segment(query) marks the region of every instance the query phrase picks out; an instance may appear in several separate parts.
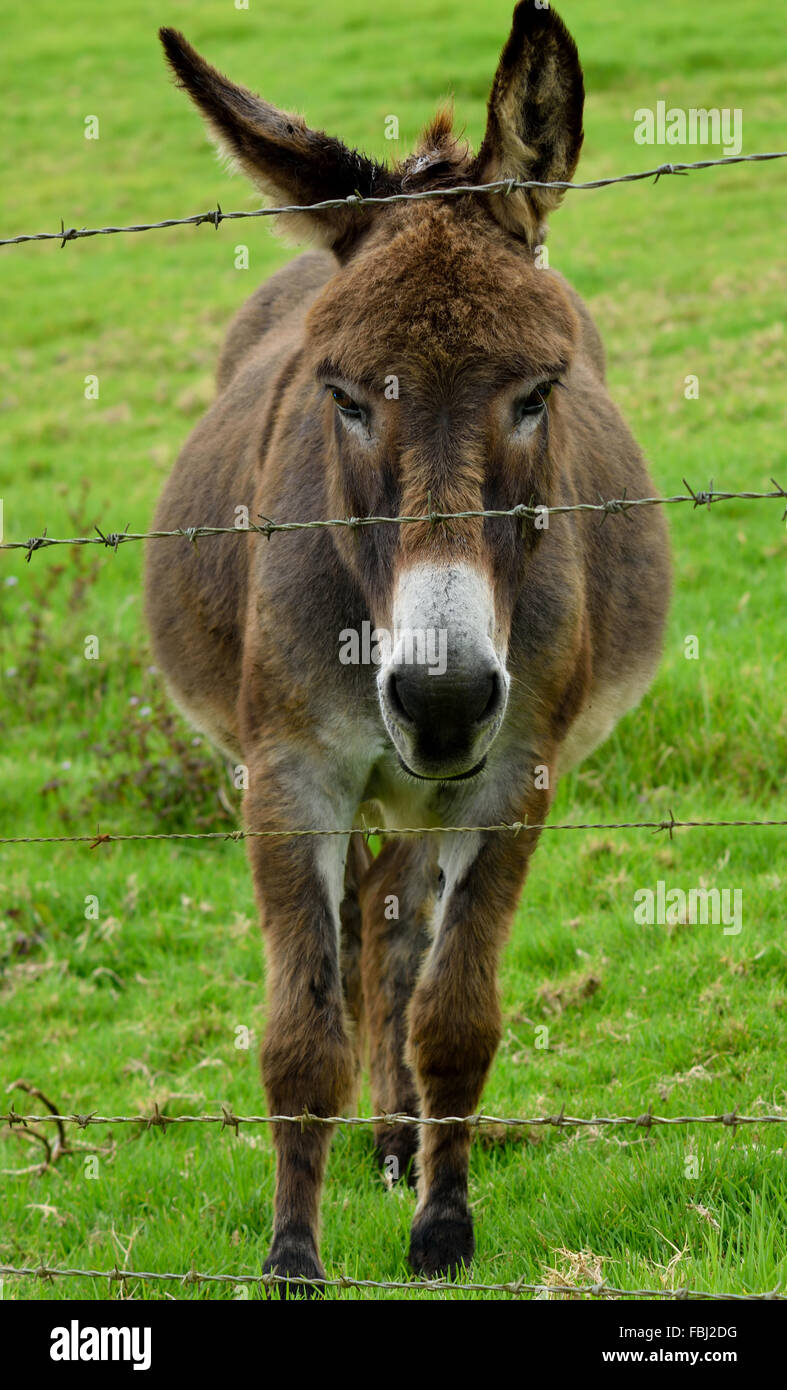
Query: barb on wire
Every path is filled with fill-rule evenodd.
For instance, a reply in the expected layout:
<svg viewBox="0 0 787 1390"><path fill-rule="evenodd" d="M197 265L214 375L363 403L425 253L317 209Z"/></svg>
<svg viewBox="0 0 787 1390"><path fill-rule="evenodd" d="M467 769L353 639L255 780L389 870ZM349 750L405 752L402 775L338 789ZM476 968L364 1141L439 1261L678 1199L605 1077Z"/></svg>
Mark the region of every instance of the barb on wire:
<svg viewBox="0 0 787 1390"><path fill-rule="evenodd" d="M585 1117L566 1115L564 1109L558 1114L529 1117L510 1117L479 1113L462 1116L422 1117L396 1112L365 1116L319 1116L307 1111L299 1114L237 1115L228 1104L222 1104L221 1113L191 1114L170 1116L162 1113L157 1102L150 1114L106 1115L97 1112L62 1114L21 1114L12 1109L0 1119L11 1127L33 1123L75 1124L82 1130L92 1125L123 1124L166 1129L169 1125L199 1124L218 1125L222 1131L229 1127L237 1134L239 1125L292 1124L302 1126L327 1126L364 1127L381 1125L417 1127L466 1126L475 1129L487 1127L531 1128L542 1127L566 1128L633 1127L643 1128L687 1126L696 1124L719 1125L735 1130L739 1125L787 1125L787 1114L740 1115L736 1106L730 1111L707 1115L664 1116L653 1114L651 1109L641 1114Z"/></svg>
<svg viewBox="0 0 787 1390"><path fill-rule="evenodd" d="M572 513L594 512L602 513L602 522L609 515L624 515L634 508L692 503L692 509L732 500L755 501L787 498L787 490L772 478L774 492L765 492L713 490L696 491L683 479L688 493L664 497L620 498L550 506L520 503L508 509L483 509L441 513L432 509L430 494L425 515L370 516L277 522L263 515L260 523L250 522L245 526L214 526L202 525L144 532L105 531L95 525L96 536L56 537L47 535L47 529L38 537L0 543L0 550L25 550L28 562L34 551L53 546L71 545L80 546L98 545L116 552L124 543L180 537L195 545L198 539L216 536L260 534L267 539L276 533L335 528L356 529L369 526L386 525L435 524L456 520L515 518L523 521Z"/></svg>
<svg viewBox="0 0 787 1390"><path fill-rule="evenodd" d="M223 212L219 204L215 209L185 217L165 219L155 222L97 228L66 228L62 218L60 231L26 234L0 239L0 246L14 245L34 241L57 240L63 248L67 242L96 236L144 232L183 225L200 225L209 222L217 231L221 221L282 215L339 208L344 206L363 207L480 194L502 193L508 195L515 189L542 188L579 191L605 188L613 185L653 179L656 184L663 177L727 165L776 160L787 157L787 150L725 157L688 163L666 163L649 170L582 182L522 180L508 179L477 185L463 185L376 197L354 194L344 198L328 199L314 204L276 206L250 210Z"/></svg>
<svg viewBox="0 0 787 1390"><path fill-rule="evenodd" d="M111 1270L49 1266L42 1263L37 1266L0 1265L0 1275L51 1280L58 1278L102 1279L123 1284L134 1281L176 1283L184 1286L205 1284L228 1285L254 1285L269 1288L282 1284L292 1286L304 1285L317 1289L374 1289L422 1292L442 1291L459 1294L467 1292L498 1293L519 1296L530 1294L543 1298L571 1295L599 1298L635 1298L642 1299L736 1301L787 1301L778 1288L768 1292L740 1294L683 1288L630 1289L609 1285L604 1281L589 1285L529 1283L521 1279L506 1283L455 1282L443 1279L420 1279L392 1281L355 1278L343 1275L333 1278L313 1278L275 1274L215 1274L190 1270L182 1273L122 1270L116 1266Z"/></svg>
<svg viewBox="0 0 787 1390"><path fill-rule="evenodd" d="M667 831L671 839L674 830L687 828L758 828L787 826L787 819L765 819L677 820L671 812L670 819L657 821L558 823L503 822L487 825L453 826L379 827L357 826L341 828L248 829L196 832L139 832L119 833L99 832L95 834L36 836L1 836L0 844L87 843L91 850L104 843L123 842L179 840L184 841L239 841L258 838L348 837L356 833L366 836L468 834L509 832L517 836L524 832L647 829L657 832Z"/></svg>

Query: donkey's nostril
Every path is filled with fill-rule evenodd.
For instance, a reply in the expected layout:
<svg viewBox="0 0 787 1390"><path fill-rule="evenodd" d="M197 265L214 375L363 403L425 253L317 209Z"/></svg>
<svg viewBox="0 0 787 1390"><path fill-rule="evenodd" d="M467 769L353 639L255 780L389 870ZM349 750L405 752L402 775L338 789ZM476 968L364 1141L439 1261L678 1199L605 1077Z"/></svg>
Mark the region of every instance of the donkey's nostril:
<svg viewBox="0 0 787 1390"><path fill-rule="evenodd" d="M393 714L402 724L411 725L415 723L416 715L408 709L403 693L403 689L406 685L406 680L398 678L396 672L390 672L387 679L385 689L386 698Z"/></svg>
<svg viewBox="0 0 787 1390"><path fill-rule="evenodd" d="M488 687L489 691L488 697L482 710L476 722L482 727L492 722L500 707L503 696L503 683L499 671L494 670L489 678Z"/></svg>

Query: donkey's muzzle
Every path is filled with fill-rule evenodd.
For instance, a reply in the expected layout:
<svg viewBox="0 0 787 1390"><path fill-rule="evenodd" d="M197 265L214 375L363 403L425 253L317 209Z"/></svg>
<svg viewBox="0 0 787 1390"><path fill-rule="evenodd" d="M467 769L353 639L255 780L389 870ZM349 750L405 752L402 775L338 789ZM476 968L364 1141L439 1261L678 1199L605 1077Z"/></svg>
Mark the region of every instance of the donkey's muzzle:
<svg viewBox="0 0 787 1390"><path fill-rule="evenodd" d="M400 747L405 765L417 775L435 778L461 776L480 762L479 751L491 741L490 737L501 718L506 696L504 680L498 664L490 662L468 671L450 670L438 675L426 668L412 665L395 666L386 673L381 692L389 724L394 726L407 751Z"/></svg>
<svg viewBox="0 0 787 1390"><path fill-rule="evenodd" d="M469 777L480 771L504 718L510 681L494 639L496 620L493 592L487 574L470 565L432 562L414 564L397 576L393 607L394 640L388 663L381 666L378 676L378 690L383 721L402 764L417 777L438 780Z"/></svg>

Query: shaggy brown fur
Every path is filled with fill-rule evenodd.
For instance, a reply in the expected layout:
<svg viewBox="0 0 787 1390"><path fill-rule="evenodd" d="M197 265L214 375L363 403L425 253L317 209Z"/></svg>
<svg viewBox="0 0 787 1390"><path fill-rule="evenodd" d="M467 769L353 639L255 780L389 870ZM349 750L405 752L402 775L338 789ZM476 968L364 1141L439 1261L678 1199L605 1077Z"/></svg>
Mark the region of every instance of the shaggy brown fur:
<svg viewBox="0 0 787 1390"><path fill-rule="evenodd" d="M483 825L546 819L558 775L598 743L646 688L657 664L669 588L666 532L659 509L641 508L603 528L586 512L553 517L546 529L508 518L218 537L199 546L154 541L148 553L147 608L156 654L178 704L234 759L248 765L245 823L255 830L359 825L358 808L373 799L389 827ZM257 289L231 326L220 362L217 400L189 438L155 514L157 528L234 524L238 506L279 521L425 512L507 509L521 502L560 504L653 492L641 454L606 391L601 341L579 296L533 254L558 193L535 190L298 214L299 229L320 244ZM500 1035L497 964L539 835L488 832L387 840L374 864L359 836L253 839L247 842L266 943L269 1010L261 1064L271 1113L336 1115L353 1100L360 1042L367 1036L375 1105L383 1111L462 1116L476 1110ZM412 157L390 171L280 111L219 75L175 31L161 31L170 65L226 147L263 190L281 203L444 187L463 180L571 178L582 142L583 82L575 47L554 11L519 3L492 90L486 135L477 158L452 134L450 112L440 112ZM401 583L426 565L425 573L469 575L494 606L489 636L468 609L467 627L494 644L509 682L506 711L482 762L464 774L409 775L389 736L373 668L336 659L342 631L391 626ZM472 1255L473 1235L467 1195L469 1131L461 1127L424 1127L418 1157L419 1200L409 1256L416 1272L454 1274ZM326 1127L276 1126L277 1182L274 1234L267 1269L318 1277L318 1205L329 1136ZM440 689L425 682L441 737L451 738L465 717L467 671L450 669ZM407 1176L418 1131L382 1125L376 1136L379 1161ZM527 439L518 430L520 402L559 381ZM337 392L365 403L366 433L337 410Z"/></svg>

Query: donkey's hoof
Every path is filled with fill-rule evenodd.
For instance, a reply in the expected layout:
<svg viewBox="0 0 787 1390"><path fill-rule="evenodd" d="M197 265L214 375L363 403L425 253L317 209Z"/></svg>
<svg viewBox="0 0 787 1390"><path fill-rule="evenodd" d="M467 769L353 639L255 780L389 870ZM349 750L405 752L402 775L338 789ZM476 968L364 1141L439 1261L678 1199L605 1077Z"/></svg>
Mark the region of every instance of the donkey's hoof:
<svg viewBox="0 0 787 1390"><path fill-rule="evenodd" d="M266 1294L269 1298L277 1295L281 1298L311 1298L323 1295L321 1284L294 1282L300 1280L324 1280L326 1276L312 1242L304 1238L284 1237L275 1240L262 1271L263 1275L274 1274L280 1277L266 1286Z"/></svg>
<svg viewBox="0 0 787 1390"><path fill-rule="evenodd" d="M412 1228L409 1255L409 1262L414 1272L427 1278L444 1277L455 1280L464 1265L466 1269L471 1263L475 1247L472 1218L468 1212L451 1214L431 1215L427 1207L416 1219Z"/></svg>
<svg viewBox="0 0 787 1390"><path fill-rule="evenodd" d="M392 1185L400 1181L415 1189L417 1185L417 1178L415 1162L419 1139L416 1127L400 1126L391 1128L376 1137L374 1153L377 1163L385 1178Z"/></svg>

